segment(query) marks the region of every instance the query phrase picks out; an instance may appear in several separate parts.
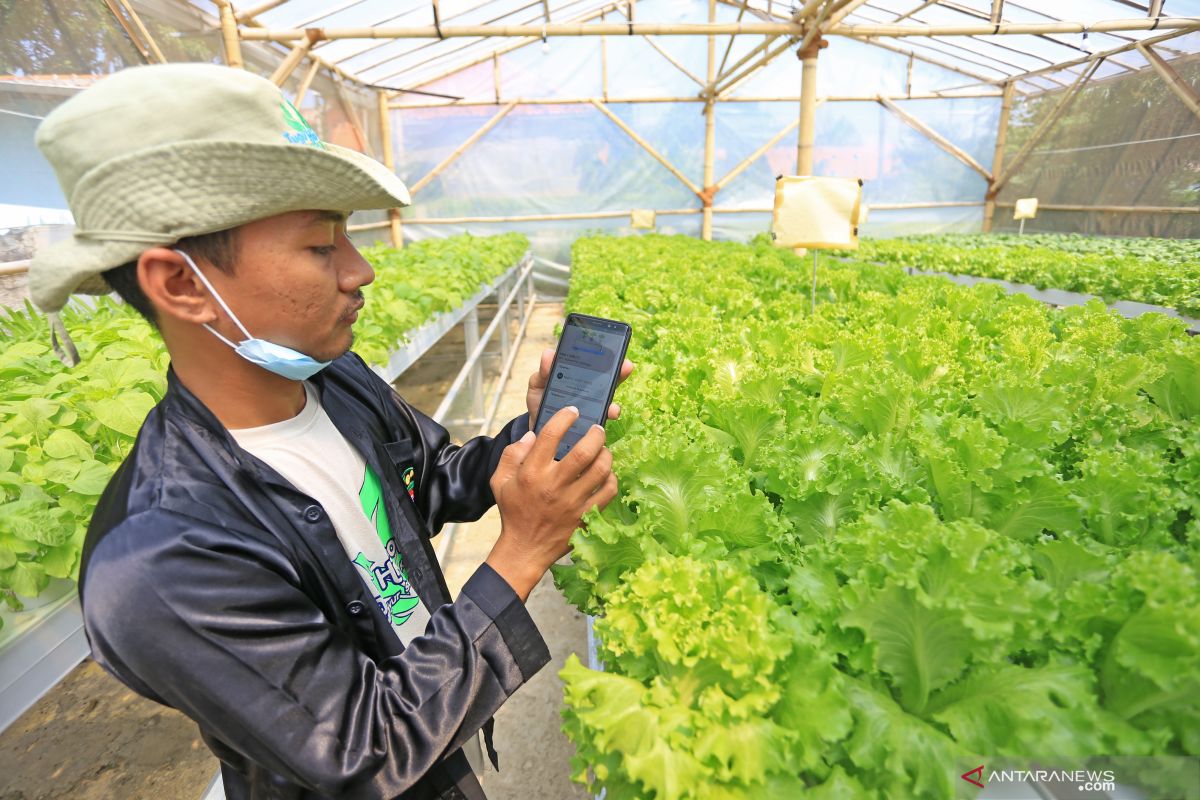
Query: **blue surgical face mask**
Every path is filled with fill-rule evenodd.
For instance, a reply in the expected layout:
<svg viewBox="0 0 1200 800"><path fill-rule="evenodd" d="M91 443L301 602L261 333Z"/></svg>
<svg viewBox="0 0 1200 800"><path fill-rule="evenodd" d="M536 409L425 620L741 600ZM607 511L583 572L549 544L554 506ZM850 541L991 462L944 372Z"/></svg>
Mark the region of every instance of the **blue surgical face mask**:
<svg viewBox="0 0 1200 800"><path fill-rule="evenodd" d="M244 359L282 377L297 381L306 380L330 364L330 361L319 361L297 350L262 339L252 337L189 255L181 250L174 250L184 258L225 312L241 331L246 338L239 343L232 342L208 324L203 325L207 330L233 349Z"/></svg>

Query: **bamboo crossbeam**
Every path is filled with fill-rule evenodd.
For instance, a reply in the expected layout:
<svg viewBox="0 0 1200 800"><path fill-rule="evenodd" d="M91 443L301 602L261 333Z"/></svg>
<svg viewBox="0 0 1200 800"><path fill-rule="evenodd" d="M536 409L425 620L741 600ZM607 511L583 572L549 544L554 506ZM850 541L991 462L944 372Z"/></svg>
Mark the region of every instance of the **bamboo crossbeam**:
<svg viewBox="0 0 1200 800"><path fill-rule="evenodd" d="M31 262L31 260L23 260L14 262L0 263L0 277L4 277L24 274L28 273Z"/></svg>
<svg viewBox="0 0 1200 800"><path fill-rule="evenodd" d="M932 5L936 4L941 0L925 0L920 5L907 12L897 15L891 22L892 24L903 21L905 19L912 17L916 14Z"/></svg>
<svg viewBox="0 0 1200 800"><path fill-rule="evenodd" d="M147 28L128 0L118 0L121 6L127 13L139 32L141 37L159 63L167 63L167 60Z"/></svg>
<svg viewBox="0 0 1200 800"><path fill-rule="evenodd" d="M244 68L244 63L241 52L239 31L231 3L227 0L214 0L218 6L221 32L226 62L228 66L235 68Z"/></svg>
<svg viewBox="0 0 1200 800"><path fill-rule="evenodd" d="M487 38L542 37L580 37L610 35L660 35L681 36L774 34L803 35L803 25L783 22L765 23L601 23L585 24L570 22L546 24L441 26L441 38ZM435 26L381 27L311 28L323 40L356 39L406 39L439 38ZM293 41L305 35L305 29L248 29L241 31L242 39L264 41Z"/></svg>
<svg viewBox="0 0 1200 800"><path fill-rule="evenodd" d="M298 108L302 107L303 102L316 75L323 63L320 60L314 58L309 68L301 82L297 90L295 106Z"/></svg>
<svg viewBox="0 0 1200 800"><path fill-rule="evenodd" d="M742 72L727 81L722 82L713 90L713 96L719 97L727 94L764 68L783 52L793 46L796 41L794 37L788 37L777 47L772 49L766 53L755 63L744 68Z"/></svg>
<svg viewBox="0 0 1200 800"><path fill-rule="evenodd" d="M1062 71L1077 66L1085 64L1101 59L1107 59L1115 55L1135 49L1140 42L1131 42L1116 47L1089 55L1034 70L1015 76L1018 80L1022 80ZM1173 39L1188 33L1188 30L1175 30L1162 35L1141 40L1140 45L1149 46Z"/></svg>
<svg viewBox="0 0 1200 800"><path fill-rule="evenodd" d="M261 14L271 10L289 1L287 0L270 0L248 10L241 12L236 15L236 22L243 23L249 21Z"/></svg>
<svg viewBox="0 0 1200 800"><path fill-rule="evenodd" d="M1039 203L1038 211L1063 211L1131 214L1135 213L1200 215L1200 207L1190 206L1181 207L1159 206L1129 206L1095 205L1047 204ZM1014 207L1015 203L997 203L997 207L1010 208Z"/></svg>
<svg viewBox="0 0 1200 800"><path fill-rule="evenodd" d="M978 173L990 183L994 176L974 158L923 122L905 111L887 98L880 96L877 102L907 124L925 136L949 154Z"/></svg>
<svg viewBox="0 0 1200 800"><path fill-rule="evenodd" d="M712 208L714 197L719 188L713 185L715 153L715 96L709 95L704 108L705 130L703 172L702 215L701 237L702 241L711 241L713 216ZM716 69L715 54L715 36L710 34L707 38L706 82L701 85L707 88L714 82ZM715 22L716 0L708 0L708 23Z"/></svg>
<svg viewBox="0 0 1200 800"><path fill-rule="evenodd" d="M409 187L410 195L414 195L426 186L444 170L460 157L466 150L482 138L516 107L516 101L511 101L504 106L482 126L416 183Z"/></svg>
<svg viewBox="0 0 1200 800"><path fill-rule="evenodd" d="M993 194L998 193L1007 183L1036 145L1049 131L1057 120L1069 106L1085 83L1095 73L1101 62L1095 61L1077 77L1075 81L1064 93L1052 110L1038 126L1002 173L995 177L992 187Z"/></svg>
<svg viewBox="0 0 1200 800"><path fill-rule="evenodd" d="M850 0L850 1L830 15L828 19L822 26L823 32L827 33L835 27L840 24L842 20L854 12L860 6L865 4L868 0Z"/></svg>
<svg viewBox="0 0 1200 800"><path fill-rule="evenodd" d="M862 42L878 48L912 57L919 61L937 66L943 69L947 69L987 84L992 84L997 80L993 77L969 70L957 65L911 51L880 40L876 38L863 38Z"/></svg>
<svg viewBox="0 0 1200 800"><path fill-rule="evenodd" d="M1139 43L1138 49L1162 79L1176 95L1192 112L1200 120L1200 95L1189 84L1184 81L1175 69L1150 47Z"/></svg>
<svg viewBox="0 0 1200 800"><path fill-rule="evenodd" d="M308 54L313 45L313 41L308 38L293 47L269 78L276 85L282 87L291 75Z"/></svg>
<svg viewBox="0 0 1200 800"><path fill-rule="evenodd" d="M141 41L135 30L131 26L129 22L118 9L114 0L103 0L106 6L113 17L118 23L145 63L149 64L152 59L152 55L148 49Z"/></svg>
<svg viewBox="0 0 1200 800"><path fill-rule="evenodd" d="M799 117L797 117L759 148L729 171L726 175L716 182L717 189L722 189L753 164L756 160L762 156L772 147L777 144L780 140L798 127L800 123Z"/></svg>
<svg viewBox="0 0 1200 800"><path fill-rule="evenodd" d="M763 41L757 45L745 54L733 65L727 70L723 72L719 72L715 79L715 82L724 82L741 67L750 61L759 53L764 51L779 37L775 35L765 37Z"/></svg>
<svg viewBox="0 0 1200 800"><path fill-rule="evenodd" d="M645 96L647 97L572 98L552 97L542 98L532 97L520 98L515 101L520 105L586 105L595 100L612 104L667 103L704 103L704 99L697 96ZM892 100L928 100L1002 97L1001 89L977 90L961 90L957 89L887 96ZM389 108L397 110L476 107L499 105L493 99L464 101L412 103L389 102ZM799 102L799 95L786 96L729 96L720 98L722 103L734 103ZM879 95L837 95L818 98L819 102L876 102Z"/></svg>
<svg viewBox="0 0 1200 800"><path fill-rule="evenodd" d="M941 25L874 25L866 24L844 25L832 29L826 34L858 38L876 36L883 36L893 38L904 37L1014 35L1066 33L1135 31L1156 29L1171 30L1191 30L1200 29L1200 18L1190 17L1166 17L1157 19L1139 18L1129 19L1101 20L1090 22L1053 22Z"/></svg>
<svg viewBox="0 0 1200 800"><path fill-rule="evenodd" d="M346 94L340 76L333 74L332 79L340 107L352 126L360 143L360 151L367 154L370 149L370 141L362 127L355 113L354 108Z"/></svg>
<svg viewBox="0 0 1200 800"><path fill-rule="evenodd" d="M682 172L670 162L651 145L602 103L593 99L589 102L606 116L649 154L669 171L694 193L698 196L702 196L702 190Z"/></svg>

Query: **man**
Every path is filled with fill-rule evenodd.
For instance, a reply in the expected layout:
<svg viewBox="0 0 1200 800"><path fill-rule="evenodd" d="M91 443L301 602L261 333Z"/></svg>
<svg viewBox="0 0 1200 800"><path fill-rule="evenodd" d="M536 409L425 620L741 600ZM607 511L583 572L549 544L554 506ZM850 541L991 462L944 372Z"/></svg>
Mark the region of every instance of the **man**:
<svg viewBox="0 0 1200 800"><path fill-rule="evenodd" d="M86 629L96 660L134 691L192 716L220 763L229 798L483 798L464 751L504 701L550 659L523 602L550 564L567 552L567 539L587 509L607 504L617 491L602 428L596 427L559 463L552 458L559 439L575 417L569 408L555 415L537 438L529 431L550 363L530 380L529 410L495 436L452 446L445 429L405 403L349 349L362 288L374 275L345 235L346 211L406 205L410 198L400 179L368 157L322 142L272 83L248 73L210 65L138 67L107 78L54 110L39 129L38 144L55 168L78 225L72 240L38 254L29 274L33 300L51 314L74 292L118 292L158 327L172 360L166 395L145 420L135 446L100 500L86 539L79 583ZM447 521L477 519L495 501L503 529L489 556L452 603L428 540Z"/></svg>

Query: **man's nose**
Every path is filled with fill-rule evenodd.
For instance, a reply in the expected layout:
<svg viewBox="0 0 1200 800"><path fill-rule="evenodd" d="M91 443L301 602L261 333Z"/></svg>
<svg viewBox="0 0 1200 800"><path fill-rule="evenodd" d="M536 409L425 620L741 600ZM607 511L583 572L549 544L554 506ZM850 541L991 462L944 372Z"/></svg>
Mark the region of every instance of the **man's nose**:
<svg viewBox="0 0 1200 800"><path fill-rule="evenodd" d="M350 293L356 291L360 288L373 282L375 275L374 271L369 262L361 255L348 236L344 234L342 246L338 247L336 252L339 259L338 267L339 287L343 292Z"/></svg>

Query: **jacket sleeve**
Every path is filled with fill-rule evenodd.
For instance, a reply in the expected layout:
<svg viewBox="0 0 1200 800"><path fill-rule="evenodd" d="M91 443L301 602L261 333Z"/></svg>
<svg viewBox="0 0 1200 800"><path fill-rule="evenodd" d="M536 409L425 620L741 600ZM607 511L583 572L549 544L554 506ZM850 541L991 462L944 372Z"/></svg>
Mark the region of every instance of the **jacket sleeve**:
<svg viewBox="0 0 1200 800"><path fill-rule="evenodd" d="M289 560L263 538L235 533L181 515L156 509L130 517L108 533L92 553L82 599L86 630L97 662L134 689L184 712L205 730L248 759L322 795L343 798L394 798L410 788L435 764L473 735L513 692L549 661L549 653L532 620L512 589L485 563L468 581L456 602L434 609L426 635L413 641L403 653L376 664L299 589L300 578Z"/></svg>

